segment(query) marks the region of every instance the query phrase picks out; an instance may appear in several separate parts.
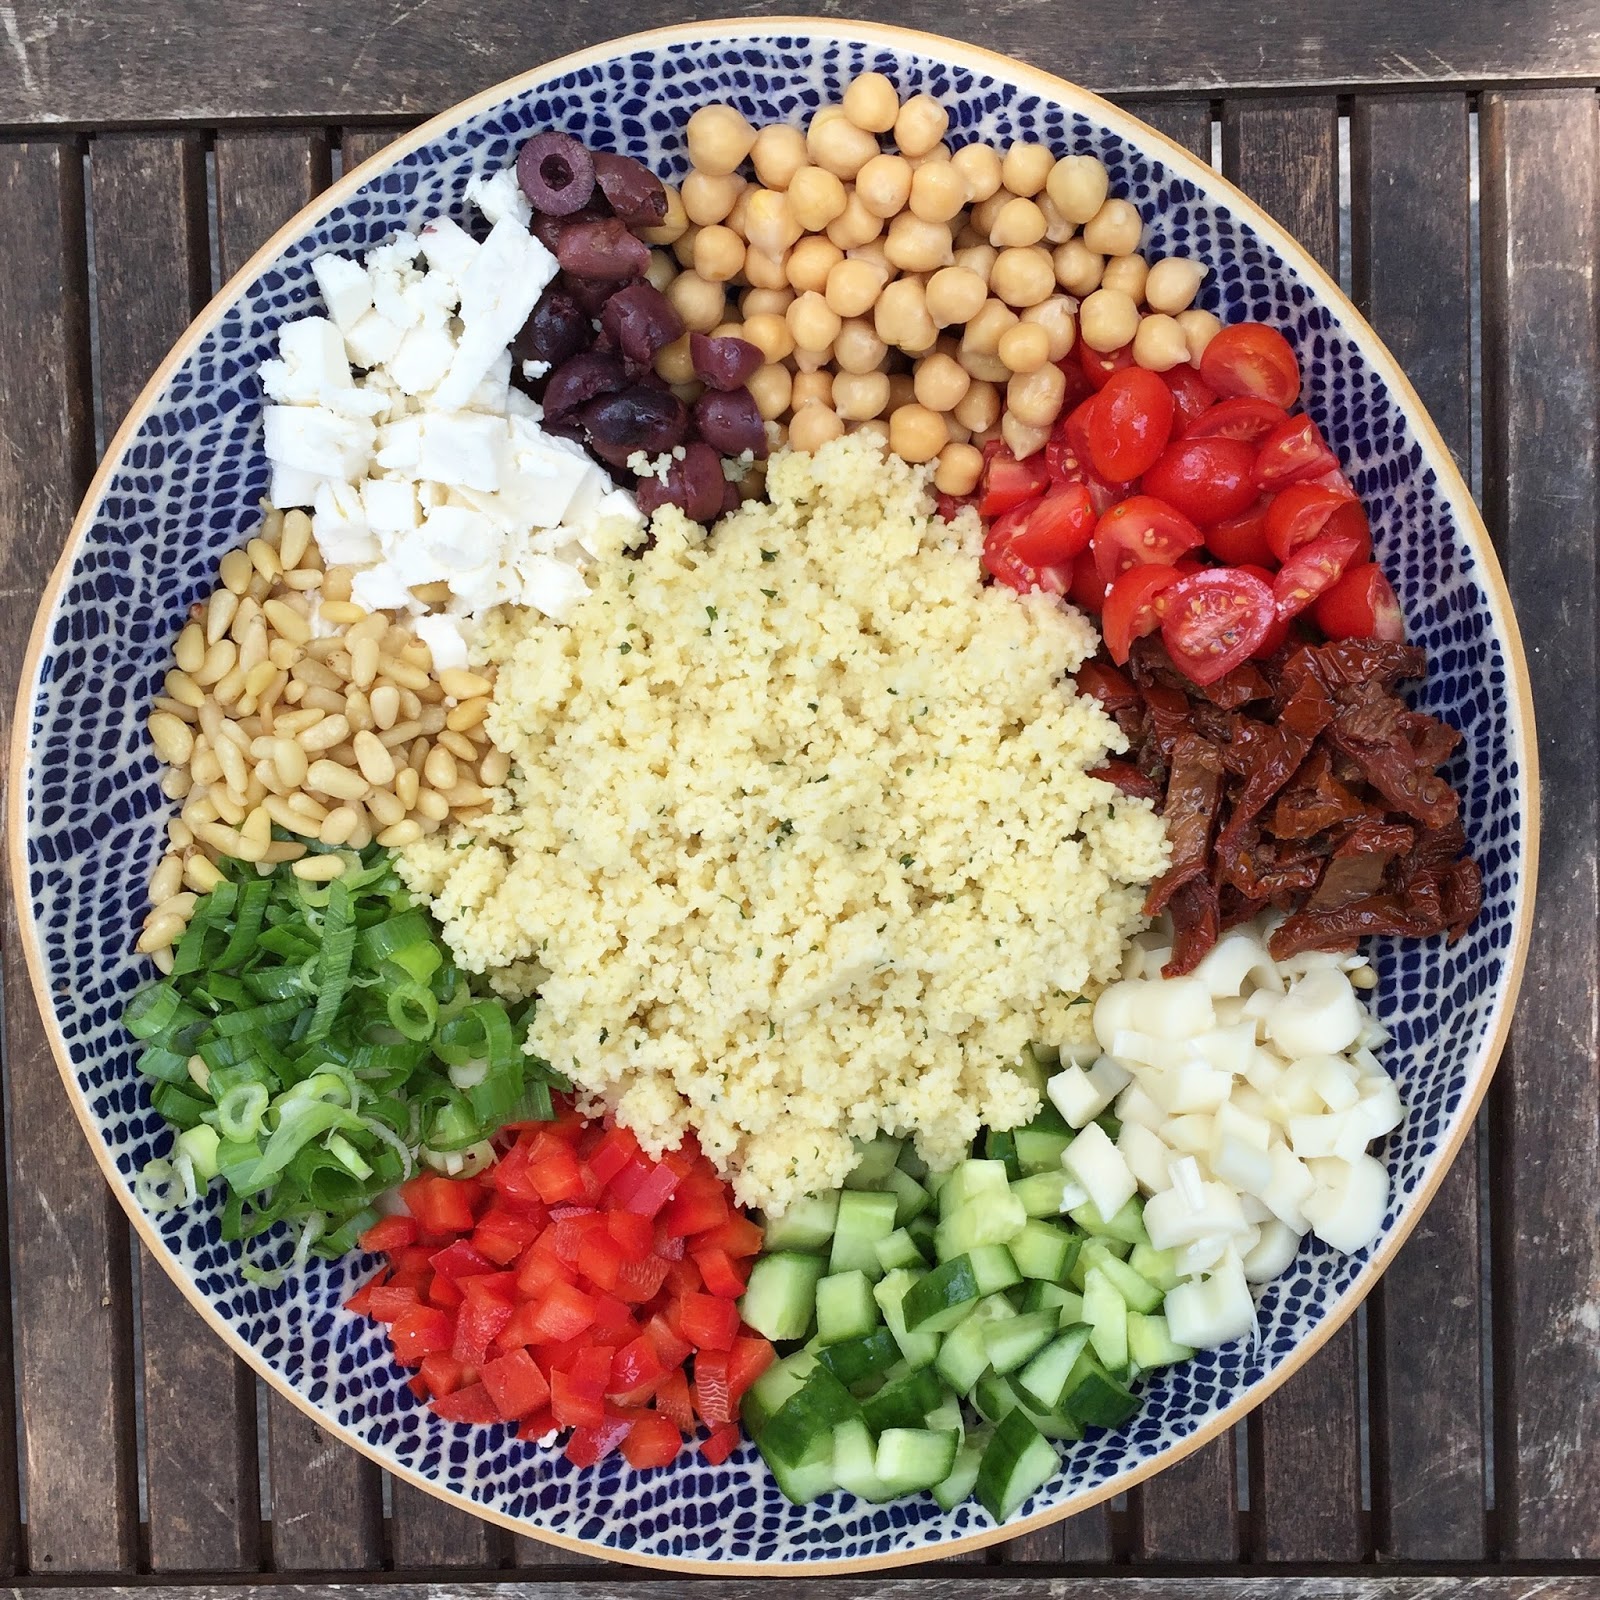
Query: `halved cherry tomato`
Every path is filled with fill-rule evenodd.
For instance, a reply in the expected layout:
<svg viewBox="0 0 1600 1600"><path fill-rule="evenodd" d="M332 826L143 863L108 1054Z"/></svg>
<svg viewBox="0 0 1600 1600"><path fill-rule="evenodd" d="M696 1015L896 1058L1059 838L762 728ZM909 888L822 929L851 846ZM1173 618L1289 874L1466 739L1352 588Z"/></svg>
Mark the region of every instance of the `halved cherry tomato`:
<svg viewBox="0 0 1600 1600"><path fill-rule="evenodd" d="M1255 652L1274 622L1273 590L1251 573L1234 569L1210 568L1186 576L1168 591L1162 630L1165 646L1176 667L1195 683L1204 686L1217 681Z"/></svg>
<svg viewBox="0 0 1600 1600"><path fill-rule="evenodd" d="M1194 367L1185 362L1161 375L1172 393L1174 401L1173 436L1181 437L1190 425L1215 404L1217 396L1200 377Z"/></svg>
<svg viewBox="0 0 1600 1600"><path fill-rule="evenodd" d="M1236 396L1218 401L1186 428L1183 436L1187 438L1219 437L1231 439L1256 447L1278 426L1288 419L1285 409L1262 399L1250 396Z"/></svg>
<svg viewBox="0 0 1600 1600"><path fill-rule="evenodd" d="M1220 522L1244 512L1258 497L1250 475L1256 454L1247 444L1223 437L1183 438L1169 445L1143 475L1141 489L1163 500L1201 526Z"/></svg>
<svg viewBox="0 0 1600 1600"><path fill-rule="evenodd" d="M1275 564L1266 536L1266 514L1272 499L1264 496L1248 509L1236 516L1212 525L1205 530L1206 548L1220 561L1229 566Z"/></svg>
<svg viewBox="0 0 1600 1600"><path fill-rule="evenodd" d="M1129 498L1112 507L1097 521L1091 542L1099 575L1108 585L1127 567L1144 564L1173 565L1181 554L1204 542L1201 533L1189 519L1156 497L1140 494Z"/></svg>
<svg viewBox="0 0 1600 1600"><path fill-rule="evenodd" d="M1287 485L1272 498L1265 515L1265 528L1268 545L1279 562L1287 561L1294 551L1322 534L1333 514L1349 503L1350 497L1322 484L1298 482Z"/></svg>
<svg viewBox="0 0 1600 1600"><path fill-rule="evenodd" d="M1175 406L1172 391L1158 375L1136 366L1111 374L1093 403L1088 419L1087 438L1090 464L1099 476L1113 483L1127 483L1139 477L1157 461L1170 437Z"/></svg>
<svg viewBox="0 0 1600 1600"><path fill-rule="evenodd" d="M1254 658L1263 659L1274 655L1286 642L1292 626L1292 619L1278 619L1275 613L1273 622L1266 634L1252 653ZM1235 570L1246 572L1258 579L1270 590L1274 581L1274 574L1264 567L1253 564L1240 564Z"/></svg>
<svg viewBox="0 0 1600 1600"><path fill-rule="evenodd" d="M1063 567L1088 546L1098 518L1087 488L1079 482L1052 489L1039 500L1017 508L996 521L990 531L991 538L1007 540L1014 557L1031 567Z"/></svg>
<svg viewBox="0 0 1600 1600"><path fill-rule="evenodd" d="M1093 349L1080 338L1077 344L1077 356L1082 371L1094 389L1101 390L1112 375L1133 366L1134 362L1131 344L1110 352L1100 352Z"/></svg>
<svg viewBox="0 0 1600 1600"><path fill-rule="evenodd" d="M1023 526L1029 508L1021 507L994 522L987 534L981 559L985 571L998 582L1021 592L1038 589L1058 594L1065 594L1069 575L1068 568L1037 567L1021 559L1013 547L1011 535Z"/></svg>
<svg viewBox="0 0 1600 1600"><path fill-rule="evenodd" d="M1049 486L1049 473L1045 460L1037 454L1019 461L1008 448L1002 445L991 458L986 467L978 503L979 514L986 522L1036 497Z"/></svg>
<svg viewBox="0 0 1600 1600"><path fill-rule="evenodd" d="M1073 603L1092 615L1100 615L1109 587L1099 573L1094 552L1092 548L1079 555L1073 563L1068 596Z"/></svg>
<svg viewBox="0 0 1600 1600"><path fill-rule="evenodd" d="M1253 396L1288 409L1299 397L1302 377L1293 350L1280 331L1258 323L1237 323L1222 328L1211 340L1200 358L1200 375L1219 397Z"/></svg>
<svg viewBox="0 0 1600 1600"><path fill-rule="evenodd" d="M1318 627L1331 639L1370 638L1403 644L1405 636L1402 614L1392 587L1380 568L1372 563L1353 566L1316 600L1313 614Z"/></svg>
<svg viewBox="0 0 1600 1600"><path fill-rule="evenodd" d="M1339 468L1337 460L1310 415L1300 414L1289 418L1272 431L1260 445L1253 470L1254 481L1264 491L1275 492L1294 482L1312 479Z"/></svg>
<svg viewBox="0 0 1600 1600"><path fill-rule="evenodd" d="M1276 575L1273 588L1279 618L1293 617L1331 588L1355 561L1360 549L1360 541L1353 535L1324 535L1298 550Z"/></svg>
<svg viewBox="0 0 1600 1600"><path fill-rule="evenodd" d="M1129 568L1116 578L1106 596L1101 624L1104 640L1114 662L1121 666L1128 661L1132 642L1153 632L1162 624L1162 593L1179 581L1182 574L1173 566L1148 565Z"/></svg>

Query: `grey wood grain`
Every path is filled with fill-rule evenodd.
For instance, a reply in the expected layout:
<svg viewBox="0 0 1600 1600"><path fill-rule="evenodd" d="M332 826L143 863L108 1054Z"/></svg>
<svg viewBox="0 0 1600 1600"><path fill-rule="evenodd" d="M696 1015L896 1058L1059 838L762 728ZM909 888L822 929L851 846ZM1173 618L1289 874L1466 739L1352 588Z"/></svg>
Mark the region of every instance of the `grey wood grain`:
<svg viewBox="0 0 1600 1600"><path fill-rule="evenodd" d="M1484 1555L1486 1535L1481 1365L1477 1145L1470 1138L1412 1237L1380 1282L1370 1304L1375 1463L1373 1496L1378 1549L1399 1559L1474 1559ZM1351 110L1353 263L1354 295L1412 380L1462 470L1470 475L1470 159L1468 103L1463 95L1450 93L1358 99Z"/></svg>
<svg viewBox="0 0 1600 1600"><path fill-rule="evenodd" d="M1600 360L1595 274L1600 235L1595 175L1600 171L1600 111L1593 93L1553 92L1487 96L1481 107L1486 517L1502 551L1528 654L1539 727L1543 828L1537 906L1527 972L1495 1107L1497 1224L1497 1463L1503 1551L1524 1559L1600 1557L1600 1144L1600 1015L1600 900L1595 873L1600 813L1595 779L1597 442Z"/></svg>
<svg viewBox="0 0 1600 1600"><path fill-rule="evenodd" d="M15 905L7 893L3 939L5 1075L9 1090L10 1212L17 1377L22 1397L22 1444L29 1497L28 1566L39 1573L116 1570L131 1563L137 1519L132 1393L130 1276L127 1232L119 1208L91 1166L44 1035L24 964ZM0 698L7 742L23 647L42 591L89 475L93 450L82 157L76 142L0 143L0 193L6 196L7 226L0 234L0 429L0 556L7 578L0 596ZM17 1566L17 1502L12 1454L12 1373L6 1370L0 1393L0 1559Z"/></svg>

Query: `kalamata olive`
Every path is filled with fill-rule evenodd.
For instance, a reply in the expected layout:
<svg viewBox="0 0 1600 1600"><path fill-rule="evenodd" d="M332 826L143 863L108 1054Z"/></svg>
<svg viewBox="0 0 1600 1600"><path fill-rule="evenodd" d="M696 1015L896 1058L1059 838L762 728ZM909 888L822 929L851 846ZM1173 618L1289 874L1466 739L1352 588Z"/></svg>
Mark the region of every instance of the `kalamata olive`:
<svg viewBox="0 0 1600 1600"><path fill-rule="evenodd" d="M748 389L742 387L731 391L706 390L695 402L692 413L697 433L710 445L724 455L737 456L748 449L759 460L769 453L764 421L756 404Z"/></svg>
<svg viewBox="0 0 1600 1600"><path fill-rule="evenodd" d="M517 159L518 182L535 211L555 216L568 216L582 208L591 198L595 185L595 164L590 152L577 140L565 133L552 131L534 135L522 146Z"/></svg>
<svg viewBox="0 0 1600 1600"><path fill-rule="evenodd" d="M605 303L620 286L614 281L601 280L580 277L570 273L560 273L557 280L564 292L568 293L582 309L591 322L591 337L594 333L592 323L597 318Z"/></svg>
<svg viewBox="0 0 1600 1600"><path fill-rule="evenodd" d="M767 358L757 346L740 338L729 336L713 337L697 332L690 335L690 352L693 369L699 379L714 389L729 391L742 387Z"/></svg>
<svg viewBox="0 0 1600 1600"><path fill-rule="evenodd" d="M676 505L692 520L703 523L713 521L723 507L725 481L719 456L711 446L700 440L687 445L683 458L674 460L664 482L653 477L640 479L636 492L639 508L647 517L667 502Z"/></svg>
<svg viewBox="0 0 1600 1600"><path fill-rule="evenodd" d="M742 498L737 484L729 480L725 480L723 496L722 514L726 515L738 509L742 503Z"/></svg>
<svg viewBox="0 0 1600 1600"><path fill-rule="evenodd" d="M624 467L635 452L642 451L652 459L668 452L683 441L688 431L688 414L683 402L670 392L636 387L599 396L587 403L578 415L586 430L588 445L598 457L615 467Z"/></svg>
<svg viewBox="0 0 1600 1600"><path fill-rule="evenodd" d="M564 270L586 279L612 281L642 278L650 262L649 246L628 231L619 218L570 222L561 232L556 243L556 256Z"/></svg>
<svg viewBox="0 0 1600 1600"><path fill-rule="evenodd" d="M543 402L545 418L551 420L564 417L599 395L613 393L628 387L629 381L621 358L615 353L589 350L572 357L556 369L549 379Z"/></svg>
<svg viewBox="0 0 1600 1600"><path fill-rule="evenodd" d="M571 295L552 285L544 293L511 345L514 362L539 361L558 366L589 346L594 338L589 317Z"/></svg>
<svg viewBox="0 0 1600 1600"><path fill-rule="evenodd" d="M668 204L665 189L660 180L636 159L609 152L595 152L592 157L598 186L618 218L631 228L660 226L667 214Z"/></svg>
<svg viewBox="0 0 1600 1600"><path fill-rule="evenodd" d="M602 330L628 361L647 367L661 348L681 336L684 326L680 315L663 293L647 282L637 282L618 290L607 299L601 311Z"/></svg>

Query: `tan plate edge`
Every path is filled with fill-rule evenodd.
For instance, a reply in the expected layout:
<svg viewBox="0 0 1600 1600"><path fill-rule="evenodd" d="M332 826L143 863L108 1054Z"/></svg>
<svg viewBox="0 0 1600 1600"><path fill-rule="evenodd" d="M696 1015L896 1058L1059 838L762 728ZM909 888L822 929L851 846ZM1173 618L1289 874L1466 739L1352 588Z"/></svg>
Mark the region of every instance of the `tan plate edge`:
<svg viewBox="0 0 1600 1600"><path fill-rule="evenodd" d="M1526 659L1504 576L1470 490L1416 392L1377 333L1316 261L1244 193L1169 138L1076 84L992 51L916 30L838 18L774 17L713 20L623 36L531 69L446 110L341 177L272 236L213 297L149 380L108 447L85 496L40 603L23 662L8 762L7 857L29 975L55 1061L92 1152L133 1227L202 1318L265 1381L327 1431L396 1476L487 1521L577 1554L658 1570L713 1574L798 1577L865 1572L962 1555L1045 1528L1115 1496L1181 1459L1234 1425L1292 1377L1347 1320L1407 1239L1468 1136L1507 1039L1527 959L1539 857L1538 761L1532 698ZM894 50L921 51L1021 84L1045 100L1079 104L1137 147L1158 152L1166 165L1229 203L1338 314L1405 408L1430 465L1458 512L1506 651L1517 716L1514 744L1525 788L1523 849L1519 863L1521 900L1508 959L1503 1001L1478 1078L1458 1110L1455 1130L1388 1241L1332 1308L1324 1324L1272 1373L1189 1437L1155 1459L1026 1519L916 1550L846 1561L773 1563L652 1557L606 1548L505 1516L400 1466L303 1399L224 1323L191 1283L174 1271L167 1250L114 1165L90 1118L48 995L47 971L32 911L24 837L26 777L37 675L48 635L48 621L117 464L148 410L174 371L210 332L239 293L317 218L347 201L370 176L461 122L544 80L641 48L705 39L765 38L781 32L845 36Z"/></svg>

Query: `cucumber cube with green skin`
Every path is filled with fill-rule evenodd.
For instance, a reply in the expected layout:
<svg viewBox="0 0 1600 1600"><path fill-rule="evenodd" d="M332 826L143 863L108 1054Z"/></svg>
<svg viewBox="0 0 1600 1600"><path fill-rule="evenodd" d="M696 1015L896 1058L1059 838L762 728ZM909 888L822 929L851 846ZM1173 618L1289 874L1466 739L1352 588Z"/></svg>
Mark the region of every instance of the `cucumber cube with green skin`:
<svg viewBox="0 0 1600 1600"><path fill-rule="evenodd" d="M1131 1248L1125 1242L1101 1237L1085 1239L1068 1276L1068 1282L1081 1292L1088 1271L1109 1259L1118 1259L1127 1255Z"/></svg>
<svg viewBox="0 0 1600 1600"><path fill-rule="evenodd" d="M981 1504L997 1522L1004 1522L1060 1469L1060 1455L1020 1409L1011 1411L1000 1421L986 1449L975 1482L975 1492Z"/></svg>
<svg viewBox="0 0 1600 1600"><path fill-rule="evenodd" d="M1027 1279L1041 1279L1054 1283L1064 1282L1076 1258L1081 1241L1065 1229L1042 1220L1030 1218L1018 1235L1008 1245L1018 1271Z"/></svg>
<svg viewBox="0 0 1600 1600"><path fill-rule="evenodd" d="M1022 1404L1022 1400L1012 1384L991 1371L984 1374L971 1392L972 1403L981 1415L990 1423L998 1423L1007 1414Z"/></svg>
<svg viewBox="0 0 1600 1600"><path fill-rule="evenodd" d="M966 1425L960 1401L956 1395L947 1393L938 1405L925 1414L922 1424L930 1430L963 1432Z"/></svg>
<svg viewBox="0 0 1600 1600"><path fill-rule="evenodd" d="M1158 1250L1148 1244L1135 1244L1127 1258L1127 1264L1135 1272L1164 1293L1176 1287L1180 1280L1176 1270L1176 1251Z"/></svg>
<svg viewBox="0 0 1600 1600"><path fill-rule="evenodd" d="M955 1327L983 1295L970 1256L963 1255L943 1263L916 1281L905 1293L901 1305L905 1326L910 1332L943 1333Z"/></svg>
<svg viewBox="0 0 1600 1600"><path fill-rule="evenodd" d="M1162 1289L1146 1280L1128 1263L1109 1255L1097 1262L1096 1268L1119 1293L1129 1310L1147 1314L1157 1311L1165 1296Z"/></svg>
<svg viewBox="0 0 1600 1600"><path fill-rule="evenodd" d="M927 1164L917 1152L913 1141L908 1139L904 1143L897 1161L897 1168L920 1184L928 1178L929 1172Z"/></svg>
<svg viewBox="0 0 1600 1600"><path fill-rule="evenodd" d="M1113 1428L1120 1426L1138 1411L1139 1401L1126 1386L1105 1371L1092 1352L1086 1350L1069 1382L1062 1401L1062 1409L1084 1423Z"/></svg>
<svg viewBox="0 0 1600 1600"><path fill-rule="evenodd" d="M760 1435L760 1446L767 1459L793 1469L826 1455L831 1449L832 1432L844 1422L862 1419L862 1406L829 1371L819 1366L811 1373L800 1390L789 1398L767 1423Z"/></svg>
<svg viewBox="0 0 1600 1600"><path fill-rule="evenodd" d="M1048 1173L1058 1174L1062 1173L1061 1157L1072 1138L1070 1133L1042 1129L1031 1126L1017 1131L1014 1137L1017 1162L1023 1175Z"/></svg>
<svg viewBox="0 0 1600 1600"><path fill-rule="evenodd" d="M939 1190L939 1210L941 1218L985 1196L1007 1193L1010 1179L1002 1162L971 1159L959 1163Z"/></svg>
<svg viewBox="0 0 1600 1600"><path fill-rule="evenodd" d="M1127 1329L1127 1304L1100 1267L1093 1267L1086 1274L1084 1293L1084 1315L1091 1328L1091 1346L1108 1371L1120 1371L1126 1367L1128 1358Z"/></svg>
<svg viewBox="0 0 1600 1600"><path fill-rule="evenodd" d="M830 1274L860 1269L875 1281L883 1272L876 1253L876 1243L894 1232L897 1203L893 1195L874 1191L845 1190L840 1193L838 1216L828 1268Z"/></svg>
<svg viewBox="0 0 1600 1600"><path fill-rule="evenodd" d="M785 1467L768 1459L767 1464L780 1490L792 1503L804 1505L840 1487L835 1474L832 1453L794 1468Z"/></svg>
<svg viewBox="0 0 1600 1600"><path fill-rule="evenodd" d="M975 1484L983 1453L983 1442L970 1442L958 1449L951 1471L942 1482L934 1486L932 1491L935 1501L943 1510L950 1511L969 1498Z"/></svg>
<svg viewBox="0 0 1600 1600"><path fill-rule="evenodd" d="M1073 1311L1073 1316L1061 1316L1061 1326L1083 1320L1081 1314L1081 1296L1057 1284L1038 1280L1031 1280L1025 1286L1018 1303L1019 1309L1025 1313L1049 1309L1062 1314L1069 1306Z"/></svg>
<svg viewBox="0 0 1600 1600"><path fill-rule="evenodd" d="M1022 1171L1018 1159L1015 1138L1013 1132L989 1130L985 1135L984 1146L984 1157L989 1160L1002 1162L1006 1167L1008 1176L1013 1179L1022 1176Z"/></svg>
<svg viewBox="0 0 1600 1600"><path fill-rule="evenodd" d="M832 1436L832 1470L839 1487L860 1498L877 1504L895 1497L876 1472L876 1446L872 1435L864 1421L850 1421L840 1426Z"/></svg>
<svg viewBox="0 0 1600 1600"><path fill-rule="evenodd" d="M1129 1246L1151 1243L1142 1221L1143 1201L1136 1196L1126 1202L1111 1219L1103 1219L1092 1201L1087 1201L1068 1212L1071 1221L1087 1234L1119 1240Z"/></svg>
<svg viewBox="0 0 1600 1600"><path fill-rule="evenodd" d="M931 1210L926 1210L909 1220L904 1226L926 1259L932 1259L937 1228L936 1218ZM930 1194L928 1198L931 1206L933 1198Z"/></svg>
<svg viewBox="0 0 1600 1600"><path fill-rule="evenodd" d="M1013 1374L1004 1381L1014 1394L1018 1405L1045 1437L1058 1440L1077 1440L1084 1436L1084 1428L1077 1420L1064 1412L1046 1413L1035 1408L1020 1388L1017 1375Z"/></svg>
<svg viewBox="0 0 1600 1600"><path fill-rule="evenodd" d="M1063 1399L1076 1365L1088 1345L1092 1329L1088 1324L1080 1324L1064 1330L1023 1367L1016 1380L1019 1391L1030 1404L1045 1413L1053 1413L1063 1409Z"/></svg>
<svg viewBox="0 0 1600 1600"><path fill-rule="evenodd" d="M1056 1337L1059 1327L1057 1313L1051 1309L1016 1315L1012 1319L991 1321L983 1330L983 1343L989 1366L998 1374L1006 1374L1022 1366Z"/></svg>
<svg viewBox="0 0 1600 1600"><path fill-rule="evenodd" d="M1193 1356L1195 1350L1171 1338L1165 1315L1147 1315L1130 1311L1128 1318L1128 1348L1130 1360L1144 1371L1186 1360Z"/></svg>
<svg viewBox="0 0 1600 1600"><path fill-rule="evenodd" d="M746 1290L739 1303L742 1319L754 1330L773 1342L805 1338L814 1314L816 1286L822 1276L825 1263L818 1257L787 1250L760 1256L751 1271Z"/></svg>
<svg viewBox="0 0 1600 1600"><path fill-rule="evenodd" d="M880 1265L885 1272L904 1267L924 1268L927 1264L921 1250L908 1230L902 1227L875 1245L876 1254Z"/></svg>
<svg viewBox="0 0 1600 1600"><path fill-rule="evenodd" d="M806 1379L818 1364L817 1358L809 1352L802 1351L777 1361L759 1377L747 1392L742 1403L742 1416L747 1431L753 1436L759 1435L770 1419L786 1402L803 1387Z"/></svg>
<svg viewBox="0 0 1600 1600"><path fill-rule="evenodd" d="M993 1195L988 1194L954 1211L944 1213L935 1236L935 1254L941 1260L947 1260L981 1246L1006 1244L1020 1232L1029 1220L1021 1202L1007 1190Z"/></svg>
<svg viewBox="0 0 1600 1600"><path fill-rule="evenodd" d="M933 1368L923 1368L892 1378L875 1394L860 1403L859 1410L867 1424L875 1434L889 1427L919 1427L928 1413L943 1401L945 1390Z"/></svg>
<svg viewBox="0 0 1600 1600"><path fill-rule="evenodd" d="M1018 1314L1003 1294L982 1300L963 1321L943 1338L935 1365L936 1372L955 1392L964 1393L970 1390L990 1365L985 1336L988 1327L998 1322L1014 1320Z"/></svg>
<svg viewBox="0 0 1600 1600"><path fill-rule="evenodd" d="M818 1364L827 1367L842 1384L853 1390L874 1379L881 1378L902 1356L892 1332L887 1326L879 1326L869 1335L819 1348L815 1353Z"/></svg>
<svg viewBox="0 0 1600 1600"><path fill-rule="evenodd" d="M1068 1179L1058 1164L1053 1170L1040 1171L1018 1179L1011 1186L1012 1195L1021 1202L1027 1215L1032 1218L1060 1219L1062 1212L1062 1203Z"/></svg>
<svg viewBox="0 0 1600 1600"><path fill-rule="evenodd" d="M937 1431L924 1428L888 1428L878 1436L875 1463L876 1474L886 1488L896 1495L904 1495L932 1489L946 1478L953 1467L963 1434L961 1430Z"/></svg>
<svg viewBox="0 0 1600 1600"><path fill-rule="evenodd" d="M858 1142L858 1163L845 1181L845 1189L868 1190L881 1188L898 1161L904 1141L881 1133L865 1145Z"/></svg>
<svg viewBox="0 0 1600 1600"><path fill-rule="evenodd" d="M815 1299L818 1340L823 1345L833 1345L844 1341L865 1338L880 1324L879 1312L872 1293L872 1281L860 1270L824 1276L816 1285Z"/></svg>
<svg viewBox="0 0 1600 1600"><path fill-rule="evenodd" d="M1001 1243L974 1247L967 1255L981 1295L993 1294L1020 1284L1022 1278L1007 1247Z"/></svg>
<svg viewBox="0 0 1600 1600"><path fill-rule="evenodd" d="M1046 1132L1065 1136L1069 1141L1074 1133L1052 1100L1046 1096L1042 1100L1040 1110L1022 1131L1035 1132Z"/></svg>
<svg viewBox="0 0 1600 1600"><path fill-rule="evenodd" d="M931 1210L934 1204L933 1198L922 1184L897 1167L890 1172L883 1186L884 1191L894 1195L896 1200L895 1222L898 1228L903 1228L914 1219Z"/></svg>
<svg viewBox="0 0 1600 1600"><path fill-rule="evenodd" d="M907 1293L926 1274L910 1269L896 1269L886 1274L874 1288L874 1296L890 1332L907 1364L914 1368L930 1366L936 1358L940 1342L937 1332L908 1330L905 1321L903 1302Z"/></svg>
<svg viewBox="0 0 1600 1600"><path fill-rule="evenodd" d="M836 1191L822 1195L808 1196L794 1202L782 1215L767 1219L764 1224L765 1238L763 1248L768 1253L783 1251L827 1251L836 1229L840 1194Z"/></svg>

